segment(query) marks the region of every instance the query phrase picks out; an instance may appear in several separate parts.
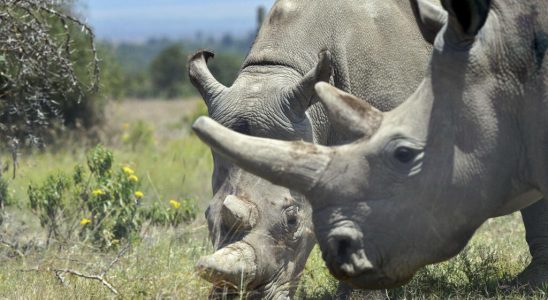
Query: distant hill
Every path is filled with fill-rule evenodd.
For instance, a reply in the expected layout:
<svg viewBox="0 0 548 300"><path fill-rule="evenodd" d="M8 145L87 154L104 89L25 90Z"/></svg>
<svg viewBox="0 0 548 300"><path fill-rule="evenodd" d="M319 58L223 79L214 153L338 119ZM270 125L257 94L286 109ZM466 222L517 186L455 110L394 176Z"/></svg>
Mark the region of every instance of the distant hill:
<svg viewBox="0 0 548 300"><path fill-rule="evenodd" d="M181 44L187 53L192 53L198 49L205 48L210 49L219 54L231 54L243 57L247 54L255 37L255 33L249 33L245 38L236 38L228 34L219 39L210 38L198 40L174 40L165 38L161 39L150 39L143 43L135 43L127 42L119 43L103 42L107 47L112 49L117 61L119 62L123 70L128 73L138 73L146 70L153 59L165 48L175 43Z"/></svg>

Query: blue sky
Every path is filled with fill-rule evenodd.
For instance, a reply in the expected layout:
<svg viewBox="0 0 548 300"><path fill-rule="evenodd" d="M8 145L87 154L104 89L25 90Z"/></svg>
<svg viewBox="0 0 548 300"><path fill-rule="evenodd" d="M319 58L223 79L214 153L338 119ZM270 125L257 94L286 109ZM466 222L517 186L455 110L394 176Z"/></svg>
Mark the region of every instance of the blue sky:
<svg viewBox="0 0 548 300"><path fill-rule="evenodd" d="M97 35L101 39L134 41L143 40L152 37L168 37L172 38L193 37L198 30L206 35L220 36L225 33L230 33L236 35L242 35L251 31L255 27L256 17L256 10L259 5L265 6L269 10L275 0L82 0L83 7L83 13L88 22L94 27Z"/></svg>

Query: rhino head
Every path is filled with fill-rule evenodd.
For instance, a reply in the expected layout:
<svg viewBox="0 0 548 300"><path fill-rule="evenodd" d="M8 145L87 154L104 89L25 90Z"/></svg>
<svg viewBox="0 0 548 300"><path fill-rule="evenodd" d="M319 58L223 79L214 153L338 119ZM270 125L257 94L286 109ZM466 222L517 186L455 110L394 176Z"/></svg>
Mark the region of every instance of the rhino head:
<svg viewBox="0 0 548 300"><path fill-rule="evenodd" d="M235 162L246 170L304 194L312 205L315 230L325 261L334 276L359 288L384 288L400 285L408 281L419 268L453 257L464 247L477 228L488 218L518 210L540 199L539 187L548 188L527 169L531 167L539 174L546 174L531 159L542 145L542 133L535 138L541 118L530 107L541 107L546 80L546 63L537 59L534 32L535 10L515 12L515 8L498 3L495 10L490 10L491 0L443 0L444 10L436 11L436 20L447 20L434 42L434 49L427 76L413 95L394 110L382 113L363 101L323 83L317 84L316 89L334 125L347 132L351 138L346 145L328 147L299 142L278 141L249 137L233 133L207 118L198 119L194 126L197 134L217 152ZM418 15L425 19L430 12L420 10ZM530 16L525 24L521 14ZM546 160L538 156L536 162Z"/></svg>
<svg viewBox="0 0 548 300"><path fill-rule="evenodd" d="M216 252L199 260L197 268L203 278L213 283L216 289L246 290L251 291L259 298L284 298L292 295L307 258L315 242L312 228L311 208L302 195L276 185L243 170L213 151L214 168L212 182L214 196L206 212L210 235ZM279 65L245 65L231 87L225 87L214 78L207 67L207 60L214 56L210 51L201 50L189 59L189 72L192 82L200 92L207 105L209 116L221 124L242 134L286 140L304 140L312 142L316 140L313 124L306 111L316 100L314 85L320 81L329 81L331 74L331 55L328 51L321 52L316 66L308 74L301 75L291 68Z"/></svg>

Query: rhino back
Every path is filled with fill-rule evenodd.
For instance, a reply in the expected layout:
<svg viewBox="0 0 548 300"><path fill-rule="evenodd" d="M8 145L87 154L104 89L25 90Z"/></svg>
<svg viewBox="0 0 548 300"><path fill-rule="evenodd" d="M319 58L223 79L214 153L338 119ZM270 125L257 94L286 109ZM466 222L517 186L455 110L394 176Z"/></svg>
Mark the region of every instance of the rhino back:
<svg viewBox="0 0 548 300"><path fill-rule="evenodd" d="M333 54L334 62L334 85L367 101L383 111L391 110L406 99L416 88L424 76L431 47L423 39L416 24L409 2L398 0L370 0L366 1L348 0L331 1L327 0L278 0L268 15L242 68L254 65L284 65L292 68L301 74L305 74L317 63L317 54L325 48ZM309 112L320 143L336 143L338 138L328 123L325 112L320 104L315 104Z"/></svg>
<svg viewBox="0 0 548 300"><path fill-rule="evenodd" d="M323 0L300 1L296 0L278 0L268 15L243 66L269 64L290 66L303 75L317 63L317 54L324 49L330 50L335 60L335 85L340 88L370 102L382 110L390 110L409 96L424 76L430 48L420 34L408 1L380 0L359 1L355 0L341 0L337 1Z"/></svg>

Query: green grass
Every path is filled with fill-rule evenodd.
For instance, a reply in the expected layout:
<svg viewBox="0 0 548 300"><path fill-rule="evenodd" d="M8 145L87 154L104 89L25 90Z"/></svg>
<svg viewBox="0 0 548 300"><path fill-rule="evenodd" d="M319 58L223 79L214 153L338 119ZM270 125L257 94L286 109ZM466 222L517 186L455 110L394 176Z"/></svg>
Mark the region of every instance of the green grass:
<svg viewBox="0 0 548 300"><path fill-rule="evenodd" d="M134 245L105 276L124 299L143 298L206 299L211 286L198 277L193 269L198 257L211 252L211 246L207 238L207 227L202 213L210 197L210 175L212 164L210 152L189 130L189 123L204 107L199 107L185 113L178 113L164 102L155 115L166 115L167 122L146 119L142 113L138 118L129 118L131 105L127 105L115 117L116 130L106 128L107 146L114 151L115 161L119 166L130 165L140 178L145 195L144 202L160 201L165 203L174 198L193 198L200 208L196 222L174 228L145 226L141 233L142 241ZM117 252L102 252L83 244L76 243L60 250L56 247L44 248L44 233L35 217L28 208L26 191L29 183L42 181L47 175L58 171L71 172L76 163L85 163L85 155L89 147L80 146L76 143L67 143L67 147L58 147L56 152L38 152L31 155L23 154L20 158L17 177L10 181L10 192L16 204L8 207L5 220L0 226L0 238L19 245L19 250L26 255L20 258L10 247L0 244L0 299L68 299L111 298L113 294L97 281L65 275L63 284L54 274L53 269L70 268L86 274L98 274L116 257ZM517 213L506 217L490 220L480 229L464 252L452 260L422 269L408 285L397 289L372 293L354 293L353 298L358 299L374 296L395 299L467 299L490 298L496 299L547 298L544 290L532 294L524 290L509 289L505 286L527 263L529 259L521 216ZM297 299L331 299L338 284L324 266L319 250L315 248L306 266L297 294ZM138 142L135 148L121 141L124 131L130 130L140 119L153 129L153 140ZM129 123L129 128L120 130L119 125Z"/></svg>

